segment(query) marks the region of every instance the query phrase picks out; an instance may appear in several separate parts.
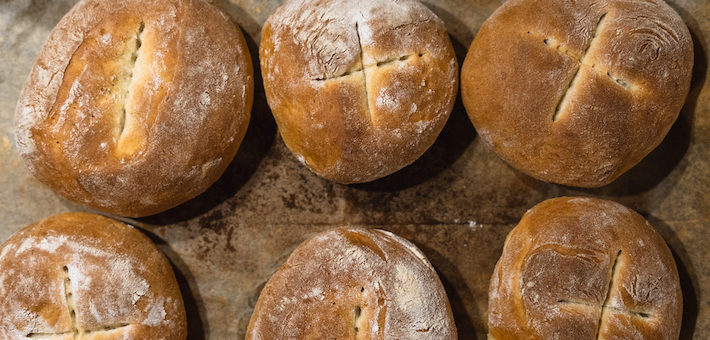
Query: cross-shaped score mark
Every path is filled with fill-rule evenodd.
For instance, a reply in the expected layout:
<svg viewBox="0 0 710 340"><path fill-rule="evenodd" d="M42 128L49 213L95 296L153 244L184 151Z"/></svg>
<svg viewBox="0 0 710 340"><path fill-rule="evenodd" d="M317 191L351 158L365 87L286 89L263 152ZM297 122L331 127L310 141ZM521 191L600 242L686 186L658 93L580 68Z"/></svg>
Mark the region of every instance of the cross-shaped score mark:
<svg viewBox="0 0 710 340"><path fill-rule="evenodd" d="M646 319L651 318L650 313L641 312L628 309L611 306L609 304L612 289L616 278L618 274L618 263L621 255L621 251L619 251L616 256L612 265L611 274L605 299L601 306L601 311L597 326L596 339L599 339L600 335L601 335L602 323L606 314L610 312L622 313L634 317L638 317ZM600 306L590 303L563 299L556 302L567 305L599 308Z"/></svg>
<svg viewBox="0 0 710 340"><path fill-rule="evenodd" d="M567 104L572 92L576 87L582 72L583 67L587 67L593 70L593 72L605 72L595 64L590 65L587 59L596 46L596 44L604 26L604 21L606 17L606 12L599 19L595 28L594 35L580 57L577 57L570 54L568 50L563 50L561 44L556 46L552 46L549 39L544 39L543 42L548 46L555 49L560 53L567 55L576 60L578 63L576 71L574 75L571 79L564 94L560 98L557 104L552 118L553 122L557 121L565 110ZM627 90L631 89L633 85L629 82L620 78L614 77L608 69L605 74L617 84Z"/></svg>
<svg viewBox="0 0 710 340"><path fill-rule="evenodd" d="M67 309L68 309L72 324L72 330L68 332L48 333L36 333L34 332L27 334L27 338L42 339L48 339L65 337L69 334L73 334L73 339L78 340L82 339L87 336L110 331L130 326L130 324L126 323L104 326L97 329L85 329L76 323L76 314L71 281L69 274L68 268L63 266L64 276L64 286Z"/></svg>
<svg viewBox="0 0 710 340"><path fill-rule="evenodd" d="M358 43L360 47L360 65L354 70L347 70L343 75L326 76L314 79L320 81L326 81L349 76L356 73L361 73L364 81L364 90L368 98L366 102L368 112L371 112L369 105L369 97L367 73L366 70L370 68L379 68L398 61L402 62L407 60L414 55L412 54L402 56L381 61L371 65L365 65L364 60L364 48L360 36L359 24L355 23L355 30L357 35ZM422 57L427 53L418 53L417 55L420 59Z"/></svg>

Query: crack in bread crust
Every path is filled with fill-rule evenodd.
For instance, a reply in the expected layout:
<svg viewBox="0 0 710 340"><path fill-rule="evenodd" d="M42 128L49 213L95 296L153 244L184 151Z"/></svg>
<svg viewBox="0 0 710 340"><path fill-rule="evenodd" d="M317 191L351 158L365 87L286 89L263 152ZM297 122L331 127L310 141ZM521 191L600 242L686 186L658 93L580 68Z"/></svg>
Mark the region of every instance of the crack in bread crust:
<svg viewBox="0 0 710 340"><path fill-rule="evenodd" d="M122 107L119 119L119 131L118 135L120 139L125 131L125 126L128 113L127 107L127 103L131 97L131 89L134 83L137 60L141 49L143 34L145 27L145 23L141 21L135 37L135 49L131 52L130 62L128 66L131 70L127 77L128 81L127 86L123 90L124 93Z"/></svg>
<svg viewBox="0 0 710 340"><path fill-rule="evenodd" d="M651 313L638 311L636 310L622 308L609 306L604 306L605 309L628 315L634 317L639 317L645 319L653 318L654 317ZM578 307L589 308L600 308L601 306L594 304L582 301L567 300L563 299L557 301L559 304Z"/></svg>
<svg viewBox="0 0 710 340"><path fill-rule="evenodd" d="M570 82L565 92L559 101L556 107L552 118L553 122L558 121L565 107L572 92L576 86L582 71L582 67L586 65L585 61L593 48L595 41L598 41L599 36L603 28L603 23L606 16L606 12L599 19L596 26L594 35L586 48L578 60L580 64ZM591 68L595 67L593 64Z"/></svg>
<svg viewBox="0 0 710 340"><path fill-rule="evenodd" d="M362 317L362 307L358 305L358 306L355 307L354 312L354 322L353 326L354 326L355 339L357 339L360 332L360 324ZM361 293L361 300L362 298L362 293L364 290L364 288L362 288Z"/></svg>
<svg viewBox="0 0 710 340"><path fill-rule="evenodd" d="M615 257L612 265L610 269L610 277L606 295L605 299L601 307L602 308L598 322L598 326L595 338L598 339L600 338L604 317L608 310L608 306L611 296L612 289L614 285L615 279L617 278L619 269L618 267L621 254L621 250L619 250Z"/></svg>
<svg viewBox="0 0 710 340"><path fill-rule="evenodd" d="M64 275L64 286L66 303L71 320L72 326L73 338L76 339L80 338L81 330L77 327L75 306L73 295L73 290L69 273L68 267L64 265L63 269Z"/></svg>
<svg viewBox="0 0 710 340"><path fill-rule="evenodd" d="M360 68L362 71L364 81L365 101L368 114L371 122L372 120L372 111L369 104L370 98L369 90L368 88L367 73L365 69L364 60L364 50L360 35L359 27L357 21L355 24L355 29L357 37L359 48L360 46Z"/></svg>
<svg viewBox="0 0 710 340"><path fill-rule="evenodd" d="M379 68L394 64L398 62L402 62L406 61L415 55L421 58L429 53L422 52L417 54L408 54L393 58L385 59L387 60L380 61L375 64L368 65L360 64L356 69L352 70L348 70L344 73L339 75L335 75L320 77L315 78L314 80L319 81L326 81L340 78L344 78L352 75L357 74L371 68Z"/></svg>

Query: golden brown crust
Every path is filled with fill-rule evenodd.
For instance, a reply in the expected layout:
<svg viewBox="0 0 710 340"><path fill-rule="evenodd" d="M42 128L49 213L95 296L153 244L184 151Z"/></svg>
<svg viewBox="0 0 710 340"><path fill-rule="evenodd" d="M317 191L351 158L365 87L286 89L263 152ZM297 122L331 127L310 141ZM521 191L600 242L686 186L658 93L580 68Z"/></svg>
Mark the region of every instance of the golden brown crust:
<svg viewBox="0 0 710 340"><path fill-rule="evenodd" d="M441 340L457 338L453 317L444 289L434 269L421 252L409 241L385 231L354 228L338 228L317 235L301 244L292 254L285 263L270 279L262 291L249 324L246 339L304 339L434 339Z"/></svg>
<svg viewBox="0 0 710 340"><path fill-rule="evenodd" d="M490 285L489 298L489 339L678 339L682 316L682 298L676 265L671 253L661 236L637 213L615 202L586 198L557 198L542 202L526 213L507 238L502 255L496 266Z"/></svg>
<svg viewBox="0 0 710 340"><path fill-rule="evenodd" d="M458 70L453 49L442 21L416 0L365 0L321 0L311 1L293 0L287 2L268 18L262 31L260 58L266 95L284 141L291 151L315 173L330 180L342 183L357 183L371 181L392 173L413 162L431 146L446 122L453 106L458 84Z"/></svg>
<svg viewBox="0 0 710 340"><path fill-rule="evenodd" d="M25 339L46 336L55 339L78 339L84 334L98 340L125 339L164 340L185 340L187 335L185 310L179 288L169 262L148 238L134 228L101 216L83 213L69 213L54 216L30 225L11 236L0 248L0 339Z"/></svg>
<svg viewBox="0 0 710 340"><path fill-rule="evenodd" d="M113 214L136 217L154 214L179 204L201 193L221 175L236 153L248 125L253 95L253 70L245 40L240 30L226 13L209 3L201 0L119 1L85 0L78 3L60 22L50 35L22 91L16 113L16 132L18 148L35 176L57 193L67 198Z"/></svg>
<svg viewBox="0 0 710 340"><path fill-rule="evenodd" d="M677 13L661 0L635 1L609 0L596 1L538 0L512 0L506 2L483 24L471 46L462 69L462 99L477 131L502 159L527 174L544 181L583 187L598 187L608 184L637 163L661 142L677 117L688 93L693 62L693 47L689 31Z"/></svg>

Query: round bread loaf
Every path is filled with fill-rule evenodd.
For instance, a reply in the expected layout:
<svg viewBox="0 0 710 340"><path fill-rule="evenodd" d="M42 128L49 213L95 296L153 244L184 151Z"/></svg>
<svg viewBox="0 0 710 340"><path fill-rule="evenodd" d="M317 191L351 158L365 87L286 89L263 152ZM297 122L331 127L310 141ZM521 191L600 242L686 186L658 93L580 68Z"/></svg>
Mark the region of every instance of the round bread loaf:
<svg viewBox="0 0 710 340"><path fill-rule="evenodd" d="M82 0L62 19L50 35L22 91L16 113L15 129L18 148L32 173L56 193L76 202L117 215L136 217L158 213L188 200L204 191L219 178L233 158L247 129L253 97L253 71L244 36L229 15L208 2L200 0L164 0L150 1L128 0Z"/></svg>
<svg viewBox="0 0 710 340"><path fill-rule="evenodd" d="M442 21L428 9L416 0L289 0L272 14L263 27L260 49L260 59L266 96L284 142L295 156L315 173L329 180L345 184L367 182L386 176L412 163L432 145L444 126L452 109L458 86L458 67L452 46Z"/></svg>
<svg viewBox="0 0 710 340"><path fill-rule="evenodd" d="M134 228L101 216L83 213L69 213L54 216L30 225L11 236L0 248L0 338L9 340L22 339L44 339L67 340L87 339L184 340L187 336L187 323L183 302L176 279L168 261L149 239Z"/></svg>
<svg viewBox="0 0 710 340"><path fill-rule="evenodd" d="M655 339L676 340L679 336L682 314L682 298L677 268L671 253L661 236L637 213L615 202L585 198L557 198L542 202L527 212L507 237L502 255L496 266L490 283L488 321L490 339Z"/></svg>
<svg viewBox="0 0 710 340"><path fill-rule="evenodd" d="M316 235L297 247L285 263L270 279L263 289L257 303L247 331L246 339L299 339L303 340L328 339L458 339L450 306L444 289L434 269L421 252L409 241L385 231L350 228L338 228Z"/></svg>
<svg viewBox="0 0 710 340"><path fill-rule="evenodd" d="M677 13L662 0L629 1L625 0L509 0L483 24L470 48L462 69L462 98L470 118L478 133L502 159L517 169L540 180L578 187L600 187L611 182L636 164L660 143L675 121L683 105L689 89L693 60L693 47L689 31Z"/></svg>

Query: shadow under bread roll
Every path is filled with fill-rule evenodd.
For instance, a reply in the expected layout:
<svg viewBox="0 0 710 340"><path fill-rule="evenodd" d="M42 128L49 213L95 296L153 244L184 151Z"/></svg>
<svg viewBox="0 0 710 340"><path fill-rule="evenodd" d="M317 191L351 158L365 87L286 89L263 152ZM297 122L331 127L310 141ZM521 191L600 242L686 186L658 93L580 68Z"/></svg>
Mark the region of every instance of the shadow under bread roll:
<svg viewBox="0 0 710 340"><path fill-rule="evenodd" d="M530 209L506 238L503 253L496 266L490 284L488 322L490 339L590 339L648 339L677 340L679 335L682 316L682 296L676 264L668 247L656 230L640 215L618 203L593 198L555 198L543 202Z"/></svg>
<svg viewBox="0 0 710 340"><path fill-rule="evenodd" d="M445 290L434 269L421 252L409 241L386 231L342 227L318 234L298 246L283 265L268 281L261 293L250 322L246 336L246 340L267 339L275 340L284 339L421 339L452 340L458 338L451 310Z"/></svg>
<svg viewBox="0 0 710 340"><path fill-rule="evenodd" d="M187 321L181 293L173 271L167 259L146 236L132 227L105 217L84 213L68 213L53 216L29 225L11 236L0 248L0 338L10 340L31 339L78 340L84 339L119 340L185 340L187 336Z"/></svg>

